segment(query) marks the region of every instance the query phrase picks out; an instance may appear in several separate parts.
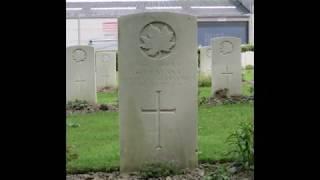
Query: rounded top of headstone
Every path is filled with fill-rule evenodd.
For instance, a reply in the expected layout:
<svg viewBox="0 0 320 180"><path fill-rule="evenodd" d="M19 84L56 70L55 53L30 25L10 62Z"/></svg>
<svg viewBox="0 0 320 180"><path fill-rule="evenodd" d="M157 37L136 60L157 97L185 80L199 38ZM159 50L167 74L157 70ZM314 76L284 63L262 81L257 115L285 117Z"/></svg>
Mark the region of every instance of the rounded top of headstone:
<svg viewBox="0 0 320 180"><path fill-rule="evenodd" d="M67 49L81 49L94 50L94 47L87 45L74 45L72 46L68 46Z"/></svg>
<svg viewBox="0 0 320 180"><path fill-rule="evenodd" d="M224 36L222 37L216 37L211 39L211 43L214 47L215 45L213 52L218 53L224 56L224 55L228 55L233 53L234 52L238 52L240 49L241 39L237 37Z"/></svg>
<svg viewBox="0 0 320 180"><path fill-rule="evenodd" d="M131 14L118 17L118 21L122 21L127 19L141 17L141 16L152 17L156 18L158 16L171 16L169 17L176 16L184 16L189 18L190 19L196 20L196 17L192 15L184 13L180 13L164 11L159 11L155 12L146 12Z"/></svg>
<svg viewBox="0 0 320 180"><path fill-rule="evenodd" d="M71 59L77 63L83 62L87 60L88 60L88 56L91 57L92 57L94 50L94 48L90 46L84 45L78 45L74 46L68 46L67 49L67 54L70 53L71 57ZM91 59L90 57L89 60Z"/></svg>

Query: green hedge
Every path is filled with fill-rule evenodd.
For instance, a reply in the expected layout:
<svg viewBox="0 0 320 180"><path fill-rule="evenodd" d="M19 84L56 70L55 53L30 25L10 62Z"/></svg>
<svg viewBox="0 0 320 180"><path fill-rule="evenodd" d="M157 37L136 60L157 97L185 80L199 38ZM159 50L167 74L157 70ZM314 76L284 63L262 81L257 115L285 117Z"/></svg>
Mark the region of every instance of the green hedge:
<svg viewBox="0 0 320 180"><path fill-rule="evenodd" d="M242 44L241 47L241 52L252 51L254 51L254 45L248 44Z"/></svg>

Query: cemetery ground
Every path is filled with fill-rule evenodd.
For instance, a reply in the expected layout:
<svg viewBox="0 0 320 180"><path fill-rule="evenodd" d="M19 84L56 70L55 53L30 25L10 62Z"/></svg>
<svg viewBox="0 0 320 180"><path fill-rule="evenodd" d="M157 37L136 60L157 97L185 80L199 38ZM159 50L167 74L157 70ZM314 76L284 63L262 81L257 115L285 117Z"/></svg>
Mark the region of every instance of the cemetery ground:
<svg viewBox="0 0 320 180"><path fill-rule="evenodd" d="M85 179L90 177L105 179L116 179L119 175L119 161L120 157L119 152L119 112L101 111L82 114L78 113L67 115L67 143L71 148L72 152L78 156L73 160L67 163L67 174L79 174L77 175L68 175L70 179ZM199 105L198 114L198 142L199 148L198 155L200 167L195 171L190 172L185 176L177 176L176 179L182 178L187 179L215 179L213 174L210 175L210 168L220 172L221 177L230 175L232 169L228 169L234 160L233 156L229 154L233 147L226 142L231 133L238 129L241 122L253 122L253 103L238 103L236 104L225 104L213 106ZM98 104L117 104L117 91L97 92ZM251 95L250 88L253 85L249 83L253 80L253 69L246 69L244 74L243 91L243 95ZM209 97L211 93L211 86L199 87L199 100L202 97ZM252 172L248 173L239 173L234 179L251 178ZM91 172L101 172L99 173L87 174L79 175L82 173L88 173Z"/></svg>

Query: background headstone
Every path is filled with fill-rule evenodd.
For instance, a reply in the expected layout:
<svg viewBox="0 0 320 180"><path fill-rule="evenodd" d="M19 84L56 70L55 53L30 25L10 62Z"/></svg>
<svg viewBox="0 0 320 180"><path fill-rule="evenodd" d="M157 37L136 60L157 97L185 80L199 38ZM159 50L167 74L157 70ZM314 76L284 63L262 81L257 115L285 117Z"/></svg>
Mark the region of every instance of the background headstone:
<svg viewBox="0 0 320 180"><path fill-rule="evenodd" d="M207 76L211 76L211 68L212 64L211 66L212 60L212 51L211 47L205 46L207 47L201 47L200 50L200 74L203 75Z"/></svg>
<svg viewBox="0 0 320 180"><path fill-rule="evenodd" d="M193 168L197 166L197 94L197 69L198 65L197 58L197 25L196 18L192 16L165 12L155 12L151 13L144 13L120 17L118 21L119 25L119 50L118 54L119 62L119 100L120 122L120 171L124 173L137 170L146 164L155 163L169 163L173 164L179 168Z"/></svg>
<svg viewBox="0 0 320 180"><path fill-rule="evenodd" d="M67 102L77 100L75 99L81 100L85 100L91 103L97 103L96 86L95 67L94 52L94 48L89 46L71 46L66 48L66 79L67 77L66 86L66 90Z"/></svg>
<svg viewBox="0 0 320 180"><path fill-rule="evenodd" d="M242 67L244 68L248 65L253 65L254 67L254 51L245 51L247 52L243 52L241 53L241 57Z"/></svg>
<svg viewBox="0 0 320 180"><path fill-rule="evenodd" d="M212 95L214 95L216 91L226 88L228 89L228 95L241 95L241 48L240 50L241 41L239 38L233 37L219 37L211 39L211 42L213 51L212 52L213 61L212 62Z"/></svg>
<svg viewBox="0 0 320 180"><path fill-rule="evenodd" d="M96 51L96 76L97 90L99 90L106 87L110 87L115 88L117 87L116 70L116 52L114 51Z"/></svg>

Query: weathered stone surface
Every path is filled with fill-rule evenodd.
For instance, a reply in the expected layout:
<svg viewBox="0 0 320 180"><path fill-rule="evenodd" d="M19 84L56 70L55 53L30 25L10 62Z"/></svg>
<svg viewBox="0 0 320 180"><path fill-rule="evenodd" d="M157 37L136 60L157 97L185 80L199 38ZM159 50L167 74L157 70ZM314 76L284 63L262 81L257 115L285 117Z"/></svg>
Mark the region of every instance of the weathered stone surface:
<svg viewBox="0 0 320 180"><path fill-rule="evenodd" d="M212 51L211 47L205 46L207 47L201 47L200 50L200 75L211 76L212 70L211 71L212 65Z"/></svg>
<svg viewBox="0 0 320 180"><path fill-rule="evenodd" d="M94 48L89 46L71 46L66 48L66 54L66 96L67 101L82 100L88 101L90 103L97 103L96 86L95 67L94 52Z"/></svg>
<svg viewBox="0 0 320 180"><path fill-rule="evenodd" d="M120 122L120 169L122 173L134 171L146 164L155 163L172 163L181 168L193 168L197 166L197 87L197 22L195 17L188 15L164 12L156 12L152 13L144 13L120 17L118 21L119 23L119 50L118 54L119 62L119 100Z"/></svg>
<svg viewBox="0 0 320 180"><path fill-rule="evenodd" d="M219 37L217 38L213 38L211 41L213 51L212 52L212 95L214 95L216 91L227 88L229 95L241 95L241 57L240 50L241 41L239 38L231 37Z"/></svg>
<svg viewBox="0 0 320 180"><path fill-rule="evenodd" d="M110 87L115 88L117 87L116 70L116 52L114 51L97 51L96 54L96 78L97 88L98 90L102 89L106 87Z"/></svg>

